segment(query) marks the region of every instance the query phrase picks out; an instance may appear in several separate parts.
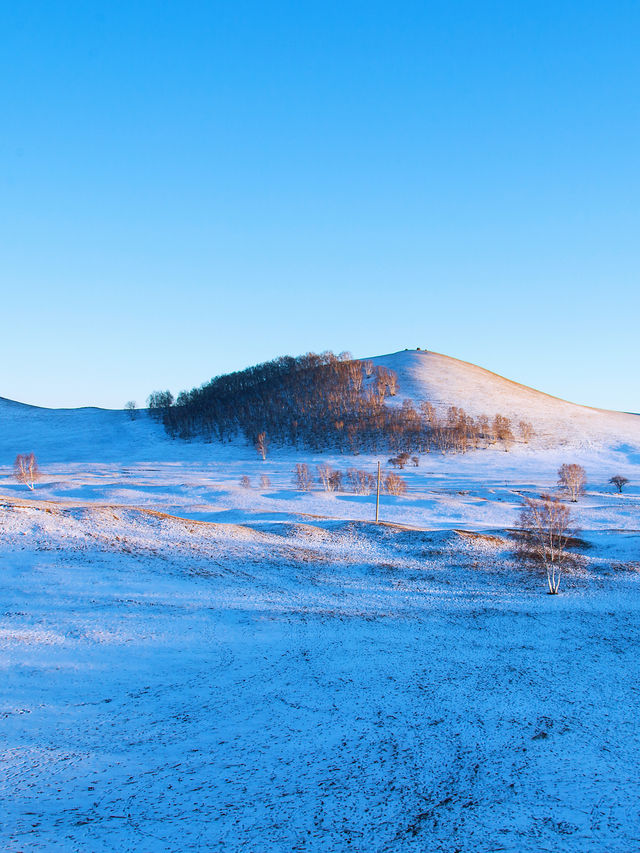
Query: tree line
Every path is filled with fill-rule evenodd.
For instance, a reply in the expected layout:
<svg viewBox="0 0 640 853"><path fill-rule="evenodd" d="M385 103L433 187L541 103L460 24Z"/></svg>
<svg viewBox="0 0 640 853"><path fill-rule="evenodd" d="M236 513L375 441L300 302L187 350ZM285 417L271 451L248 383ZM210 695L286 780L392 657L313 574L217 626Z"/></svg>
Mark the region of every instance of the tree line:
<svg viewBox="0 0 640 853"><path fill-rule="evenodd" d="M444 415L439 415L431 403L404 400L398 405L391 401L397 395L398 377L394 371L369 361L353 359L347 352L338 355L327 352L320 354L310 353L297 357L284 356L240 371L217 377L198 388L181 392L175 400L169 391L152 393L148 400L149 412L163 422L168 433L172 438L228 441L242 435L264 458L268 444L315 450L331 449L347 453L387 451L409 454L436 451L454 453L497 444L508 450L515 440L528 442L533 435L533 427L526 421L515 423L503 415L472 417L461 408L452 405Z"/></svg>

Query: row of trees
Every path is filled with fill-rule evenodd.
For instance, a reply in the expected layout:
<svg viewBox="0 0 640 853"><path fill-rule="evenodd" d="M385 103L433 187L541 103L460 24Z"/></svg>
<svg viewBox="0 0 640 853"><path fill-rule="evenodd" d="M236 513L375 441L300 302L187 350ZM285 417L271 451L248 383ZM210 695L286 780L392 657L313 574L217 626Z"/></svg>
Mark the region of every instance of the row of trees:
<svg viewBox="0 0 640 853"><path fill-rule="evenodd" d="M377 485L376 477L369 472L355 468L349 468L343 472L327 464L317 466L315 474L306 463L297 463L293 472L293 482L297 489L303 491L309 491L318 485L324 490L330 492L340 492L345 491L354 493L358 495L369 495L376 491ZM390 471L381 480L381 489L388 494L403 496L407 490L406 481L400 476Z"/></svg>
<svg viewBox="0 0 640 853"><path fill-rule="evenodd" d="M535 433L528 421L513 422L504 415L472 417L460 407L451 406L442 417L428 401L416 405L409 399L396 406L389 401L397 394L398 379L394 371L367 361L354 360L347 352L339 355L326 352L321 354L310 353L296 358L284 357L214 379L199 388L181 392L175 400L169 391L154 391L147 400L150 414L163 422L169 434L183 439L230 440L240 435L253 444L264 460L269 443L320 450L329 448L352 453L384 450L412 454L434 451L452 453L499 444L507 451L515 441L529 442Z"/></svg>

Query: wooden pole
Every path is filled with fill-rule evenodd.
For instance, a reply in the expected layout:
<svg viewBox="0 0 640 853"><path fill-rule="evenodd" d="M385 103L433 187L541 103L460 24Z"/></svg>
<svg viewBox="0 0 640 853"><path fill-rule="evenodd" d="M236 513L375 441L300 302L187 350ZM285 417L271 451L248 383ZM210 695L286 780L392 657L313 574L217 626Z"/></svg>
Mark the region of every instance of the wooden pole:
<svg viewBox="0 0 640 853"><path fill-rule="evenodd" d="M376 505L376 515L375 520L376 524L379 523L379 508L380 488L381 470L380 463L378 460L377 467L377 482Z"/></svg>

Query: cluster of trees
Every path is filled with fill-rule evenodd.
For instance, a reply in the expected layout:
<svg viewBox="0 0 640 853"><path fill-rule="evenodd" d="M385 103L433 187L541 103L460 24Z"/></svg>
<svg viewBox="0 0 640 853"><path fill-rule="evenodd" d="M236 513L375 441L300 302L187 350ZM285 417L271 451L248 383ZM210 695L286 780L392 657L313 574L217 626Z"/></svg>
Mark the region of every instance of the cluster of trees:
<svg viewBox="0 0 640 853"><path fill-rule="evenodd" d="M369 495L376 491L377 485L376 477L369 472L355 468L349 468L343 472L327 464L317 466L315 475L306 463L297 463L294 469L293 478L295 487L302 491L310 491L315 485L319 485L328 492L346 491L361 495ZM407 490L406 480L392 472L385 475L381 481L381 487L385 493L395 495L404 495Z"/></svg>
<svg viewBox="0 0 640 853"><path fill-rule="evenodd" d="M394 372L369 362L353 360L348 353L337 355L327 352L320 354L310 353L296 358L283 357L237 372L215 378L199 388L181 392L175 401L169 391L153 392L148 399L149 413L163 421L170 436L186 439L199 438L224 441L242 434L264 459L269 443L316 449L335 447L357 451L374 445L372 438L385 428L385 398L396 394L397 378Z"/></svg>
<svg viewBox="0 0 640 853"><path fill-rule="evenodd" d="M410 461L414 467L419 467L419 457L415 455L411 456L409 452L401 452L397 456L389 458L388 463L394 467L401 469L403 469Z"/></svg>
<svg viewBox="0 0 640 853"><path fill-rule="evenodd" d="M464 452L476 448L499 444L507 451L516 439L527 443L533 435L533 427L527 422L514 423L504 415L471 417L462 408L451 406L445 416L439 416L429 401L416 405L410 400L404 400L401 405L389 405L389 399L397 394L397 375L391 370L368 361L353 360L347 352L338 355L327 352L320 354L311 353L295 358L283 357L237 372L215 378L199 388L181 392L175 400L169 391L154 391L148 398L150 413L163 422L169 434L184 439L229 440L241 434L265 459L269 443L318 450L329 448L352 453L390 450L395 453L413 454L435 450L443 453Z"/></svg>

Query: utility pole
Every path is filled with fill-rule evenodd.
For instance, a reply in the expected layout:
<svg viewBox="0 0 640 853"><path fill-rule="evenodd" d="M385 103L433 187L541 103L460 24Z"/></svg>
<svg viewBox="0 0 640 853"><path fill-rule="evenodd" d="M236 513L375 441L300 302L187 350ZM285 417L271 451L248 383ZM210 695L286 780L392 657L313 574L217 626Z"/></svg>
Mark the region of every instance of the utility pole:
<svg viewBox="0 0 640 853"><path fill-rule="evenodd" d="M379 508L380 488L381 470L380 461L378 461L377 466L377 482L376 505L376 512L375 521L377 525L379 522Z"/></svg>

